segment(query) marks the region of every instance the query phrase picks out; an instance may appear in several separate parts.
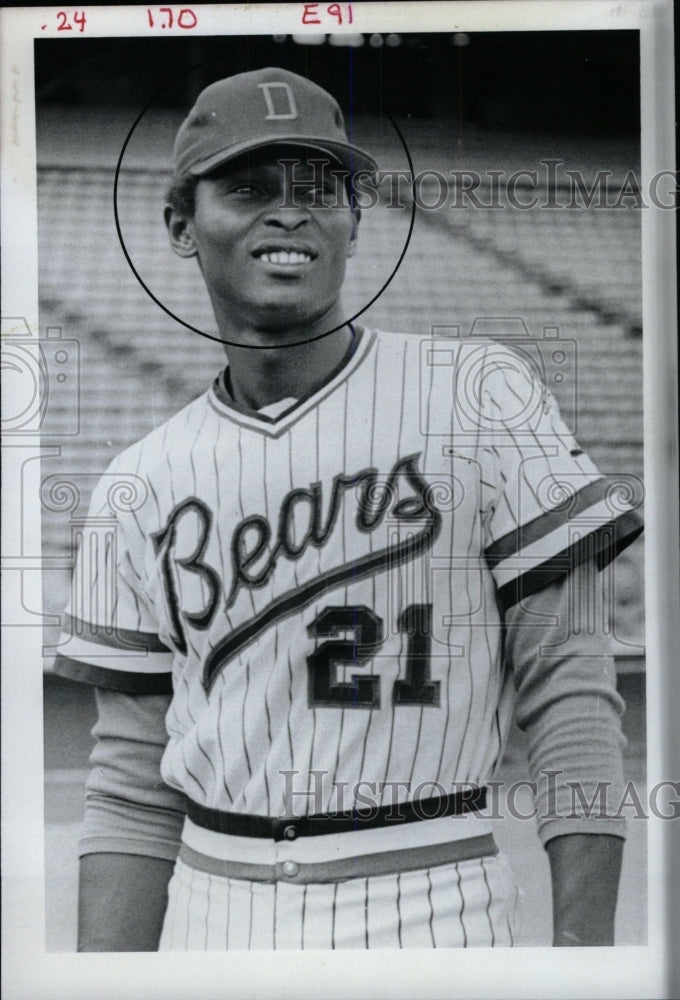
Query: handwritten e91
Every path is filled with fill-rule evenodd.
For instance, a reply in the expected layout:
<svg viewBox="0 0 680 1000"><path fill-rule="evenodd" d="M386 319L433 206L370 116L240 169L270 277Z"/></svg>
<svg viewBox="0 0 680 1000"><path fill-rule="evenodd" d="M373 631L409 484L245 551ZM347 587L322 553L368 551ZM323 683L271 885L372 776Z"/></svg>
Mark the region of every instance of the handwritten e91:
<svg viewBox="0 0 680 1000"><path fill-rule="evenodd" d="M342 25L343 23L352 24L353 20L352 3L345 4L335 3L325 6L318 3L305 3L301 19L301 23L307 25L319 25L324 23L330 18L334 18L338 25Z"/></svg>

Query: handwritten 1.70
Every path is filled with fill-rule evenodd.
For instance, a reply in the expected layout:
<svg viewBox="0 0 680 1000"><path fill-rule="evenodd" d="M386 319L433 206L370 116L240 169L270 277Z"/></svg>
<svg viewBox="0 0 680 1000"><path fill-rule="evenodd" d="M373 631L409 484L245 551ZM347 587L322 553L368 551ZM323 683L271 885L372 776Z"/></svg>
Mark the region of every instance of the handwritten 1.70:
<svg viewBox="0 0 680 1000"><path fill-rule="evenodd" d="M188 8L184 8L175 13L171 7L160 7L152 11L152 9L147 9L148 22L150 27L170 28L174 25L183 29L189 29L194 28L197 24L197 18L193 10Z"/></svg>

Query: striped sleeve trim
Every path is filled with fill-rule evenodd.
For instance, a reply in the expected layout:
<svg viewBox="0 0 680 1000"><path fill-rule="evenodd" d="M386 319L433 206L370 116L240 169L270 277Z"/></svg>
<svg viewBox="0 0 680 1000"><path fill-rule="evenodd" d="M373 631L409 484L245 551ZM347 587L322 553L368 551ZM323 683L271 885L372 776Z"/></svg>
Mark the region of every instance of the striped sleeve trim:
<svg viewBox="0 0 680 1000"><path fill-rule="evenodd" d="M57 650L60 655L107 670L111 669L126 674L166 674L172 671L173 655L168 651L161 653L148 653L131 649L100 645L77 636L69 636L63 635Z"/></svg>
<svg viewBox="0 0 680 1000"><path fill-rule="evenodd" d="M608 482L603 476L586 485L571 498L567 504L548 510L493 542L485 551L487 563L492 570L509 557L526 550L528 546L545 538L553 532L558 531L584 514L593 519L593 507L604 504ZM611 506L606 508L610 516L599 517L599 521L611 519Z"/></svg>
<svg viewBox="0 0 680 1000"><path fill-rule="evenodd" d="M634 504L622 505L613 494L611 477L599 476L570 497L567 503L548 510L491 543L485 550L486 560L494 578L502 607L506 608L553 582L587 559L595 558L600 570L642 532L642 521Z"/></svg>
<svg viewBox="0 0 680 1000"><path fill-rule="evenodd" d="M57 673L100 686L125 691L145 691L172 692L167 680L171 678L174 655L155 634L121 629L116 627L105 628L65 614L64 619L64 630L56 651L58 657L55 669ZM105 682L106 677L116 678L111 684Z"/></svg>
<svg viewBox="0 0 680 1000"><path fill-rule="evenodd" d="M57 652L72 659L127 673L157 674L170 672L172 668L173 656L169 651L148 653L142 649L104 645L75 636L62 636Z"/></svg>
<svg viewBox="0 0 680 1000"><path fill-rule="evenodd" d="M133 694L173 694L172 673L134 673L127 670L118 670L72 659L59 653L54 664L54 673L75 681L110 690Z"/></svg>
<svg viewBox="0 0 680 1000"><path fill-rule="evenodd" d="M73 636L95 644L127 651L134 649L151 653L170 653L169 648L161 642L157 634L146 632L123 629L119 627L102 626L88 622L66 613L63 617L63 631Z"/></svg>

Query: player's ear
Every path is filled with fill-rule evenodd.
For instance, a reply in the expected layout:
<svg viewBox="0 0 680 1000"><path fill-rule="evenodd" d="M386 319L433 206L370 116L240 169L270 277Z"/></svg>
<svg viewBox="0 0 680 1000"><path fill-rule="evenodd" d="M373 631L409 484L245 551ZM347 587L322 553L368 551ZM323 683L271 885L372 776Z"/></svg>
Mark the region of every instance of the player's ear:
<svg viewBox="0 0 680 1000"><path fill-rule="evenodd" d="M179 257L188 258L196 256L197 250L195 243L192 223L190 219L178 212L171 205L166 205L164 211L164 217L169 236L172 249Z"/></svg>
<svg viewBox="0 0 680 1000"><path fill-rule="evenodd" d="M361 216L361 210L356 207L352 211L352 228L351 230L347 253L347 257L350 258L354 256L357 250L358 232L358 228Z"/></svg>

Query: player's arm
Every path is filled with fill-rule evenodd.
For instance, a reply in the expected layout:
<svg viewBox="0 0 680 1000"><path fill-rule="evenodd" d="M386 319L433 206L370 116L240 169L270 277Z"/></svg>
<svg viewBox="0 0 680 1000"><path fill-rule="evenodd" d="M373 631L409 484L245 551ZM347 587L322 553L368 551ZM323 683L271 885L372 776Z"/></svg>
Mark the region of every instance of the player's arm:
<svg viewBox="0 0 680 1000"><path fill-rule="evenodd" d="M558 836L548 841L546 847L550 862L553 903L553 942L555 946L614 945L614 923L624 841L621 837L602 834L598 835L583 833Z"/></svg>
<svg viewBox="0 0 680 1000"><path fill-rule="evenodd" d="M512 350L501 365L498 345L493 345L479 383L480 427L496 436L493 444L479 444L486 537L485 553L506 618L506 657L512 666L517 690L517 720L528 736L530 769L538 787L537 804L540 836L550 856L555 907L555 942L564 944L572 933L588 944L601 944L603 934L611 939L618 881L620 843L625 834L625 819L618 815L623 792L621 713L624 705L616 690L615 670L604 628L606 615L601 593L602 569L641 533L640 496L621 496L610 479L601 475L562 421L556 401Z"/></svg>
<svg viewBox="0 0 680 1000"><path fill-rule="evenodd" d="M78 943L79 951L146 951L157 950L167 901L167 890L178 848L184 815L184 798L164 784L159 767L167 739L165 721L170 695L133 695L97 689L98 720L93 732L96 739L87 786L85 819L79 847L80 856Z"/></svg>
<svg viewBox="0 0 680 1000"><path fill-rule="evenodd" d="M174 862L159 858L128 854L98 853L82 856L80 863L79 888L78 950L84 952L157 951L167 903L167 888L174 866Z"/></svg>
<svg viewBox="0 0 680 1000"><path fill-rule="evenodd" d="M574 629L576 602L602 611L601 578L592 563L585 563L560 580L550 584L506 612L506 651L514 668L518 691L517 720L528 736L530 769L538 788L537 803L539 832L550 859L554 920L553 937L554 945L602 945L614 943L614 922L626 821L618 814L623 788L621 713L624 705L616 690L615 668L602 630Z"/></svg>
<svg viewBox="0 0 680 1000"><path fill-rule="evenodd" d="M169 738L165 720L172 700L173 653L159 638L159 614L148 593L145 568L148 539L141 527L145 520L140 513L153 494L143 483L142 445L126 450L111 463L93 493L81 543L75 555L74 578L79 585L72 587L53 668L56 674L94 687L98 714L92 734L95 740L86 790L85 817L78 850L81 859L80 884L79 949L84 950L139 950L157 947L160 912L172 866L177 855L185 809L184 798L164 784L159 766ZM116 544L103 544L99 526L105 517ZM130 484L125 506L116 501L115 483ZM129 469L138 469L138 473L131 480Z"/></svg>

